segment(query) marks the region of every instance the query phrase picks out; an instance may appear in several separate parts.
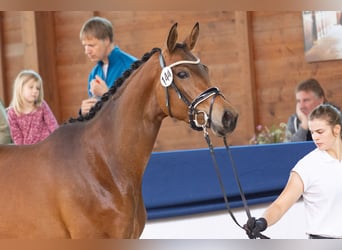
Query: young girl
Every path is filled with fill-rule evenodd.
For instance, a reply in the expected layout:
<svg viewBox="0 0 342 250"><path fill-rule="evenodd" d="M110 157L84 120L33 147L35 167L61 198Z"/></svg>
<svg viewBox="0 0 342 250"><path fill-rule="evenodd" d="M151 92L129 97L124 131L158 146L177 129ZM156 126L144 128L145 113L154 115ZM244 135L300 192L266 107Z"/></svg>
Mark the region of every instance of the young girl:
<svg viewBox="0 0 342 250"><path fill-rule="evenodd" d="M305 208L306 220L307 227L306 232L311 239L336 238L342 238L342 225L341 221L342 203L342 140L341 132L342 124L342 119L340 111L330 104L321 104L312 111L308 118L308 125L314 142L317 148L302 158L291 171L287 185L280 195L266 210L261 218L257 219L253 218L249 219L244 227L251 239L258 236L260 232L277 222L302 195Z"/></svg>
<svg viewBox="0 0 342 250"><path fill-rule="evenodd" d="M45 139L47 137L58 127L57 121L45 100L44 102L43 83L39 74L32 70L24 70L19 73L14 82L13 96L12 101L8 110L8 118L12 139L15 144L34 144Z"/></svg>

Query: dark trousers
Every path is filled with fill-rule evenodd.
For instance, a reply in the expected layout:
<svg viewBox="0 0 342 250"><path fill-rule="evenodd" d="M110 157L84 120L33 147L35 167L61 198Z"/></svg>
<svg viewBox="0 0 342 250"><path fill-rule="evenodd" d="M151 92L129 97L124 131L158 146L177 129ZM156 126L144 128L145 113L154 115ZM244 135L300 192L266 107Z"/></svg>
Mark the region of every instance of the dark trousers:
<svg viewBox="0 0 342 250"><path fill-rule="evenodd" d="M321 235L316 235L310 234L309 237L309 239L335 239L335 238L320 236Z"/></svg>

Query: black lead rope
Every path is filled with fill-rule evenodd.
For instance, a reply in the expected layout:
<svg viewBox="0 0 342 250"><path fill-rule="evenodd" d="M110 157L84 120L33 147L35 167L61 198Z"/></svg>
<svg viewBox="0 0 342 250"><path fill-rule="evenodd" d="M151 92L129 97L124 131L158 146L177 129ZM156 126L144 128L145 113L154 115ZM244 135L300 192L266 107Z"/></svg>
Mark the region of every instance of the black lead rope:
<svg viewBox="0 0 342 250"><path fill-rule="evenodd" d="M250 238L250 235L244 227L239 224L236 218L231 210L224 186L224 185L215 155L213 146L210 139L208 132L207 132L205 127L203 128L204 134L204 136L209 148L213 163L218 179L225 203L228 212L235 223L241 228L246 231L247 234ZM249 207L248 207L246 199L244 194L242 188L238 175L235 164L226 140L225 136L223 139L227 153L228 153L229 157L232 167L235 179L237 183L242 201L247 215L248 219L252 218ZM268 239L270 238L260 233L256 234L258 235L254 235L254 239L258 238L263 239Z"/></svg>
<svg viewBox="0 0 342 250"><path fill-rule="evenodd" d="M241 198L248 218L249 219L252 217L250 211L249 207L248 207L246 199L244 193L242 189L241 183L239 179L235 164L235 163L232 156L230 148L228 146L226 139L226 137L223 137L224 144L228 155L231 163L235 179L238 186Z"/></svg>
<svg viewBox="0 0 342 250"><path fill-rule="evenodd" d="M238 222L231 210L228 200L221 175L217 162L215 155L214 150L212 145L208 134L206 130L204 133L206 141L208 145L211 155L213 163L218 179L225 203L228 212L233 220L240 228L244 229Z"/></svg>

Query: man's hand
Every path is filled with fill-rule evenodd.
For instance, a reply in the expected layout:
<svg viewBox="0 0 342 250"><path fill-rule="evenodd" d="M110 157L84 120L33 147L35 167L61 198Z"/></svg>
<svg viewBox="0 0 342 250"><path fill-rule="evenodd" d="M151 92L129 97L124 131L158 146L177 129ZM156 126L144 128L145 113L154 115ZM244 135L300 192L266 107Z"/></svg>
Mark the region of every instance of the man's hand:
<svg viewBox="0 0 342 250"><path fill-rule="evenodd" d="M109 90L104 80L102 79L98 76L96 76L90 83L90 90L94 97L100 97Z"/></svg>
<svg viewBox="0 0 342 250"><path fill-rule="evenodd" d="M81 114L84 115L88 113L89 113L90 109L96 104L97 100L98 102L97 98L88 98L90 99L83 100L81 104Z"/></svg>
<svg viewBox="0 0 342 250"><path fill-rule="evenodd" d="M247 222L243 227L246 231L247 234L250 239L255 239L261 236L260 232L264 231L267 227L267 222L265 218L263 218L255 219L254 217L250 217Z"/></svg>
<svg viewBox="0 0 342 250"><path fill-rule="evenodd" d="M296 107L296 113L298 117L301 122L301 125L300 125L303 129L308 130L308 119L307 115L304 114L301 110L299 106L299 104L297 104Z"/></svg>

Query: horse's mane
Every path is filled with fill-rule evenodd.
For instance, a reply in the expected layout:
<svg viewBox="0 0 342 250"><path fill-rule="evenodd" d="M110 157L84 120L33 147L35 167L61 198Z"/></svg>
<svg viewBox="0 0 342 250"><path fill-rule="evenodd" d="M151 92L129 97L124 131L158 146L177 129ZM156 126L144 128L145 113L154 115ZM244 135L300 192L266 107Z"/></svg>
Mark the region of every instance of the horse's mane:
<svg viewBox="0 0 342 250"><path fill-rule="evenodd" d="M149 59L154 53L162 51L159 49L161 48L153 48L151 51L144 54L141 59L136 61L132 63L131 67L124 72L121 77L118 78L110 89L105 93L103 95L99 101L94 105L86 115L82 115L79 111L79 116L76 118L71 118L69 119L69 123L73 123L79 121L84 121L92 119L95 115L102 107L105 102L109 100L110 97L114 95L117 91L117 90L125 81L132 73L132 72L138 68L144 63L149 60Z"/></svg>

